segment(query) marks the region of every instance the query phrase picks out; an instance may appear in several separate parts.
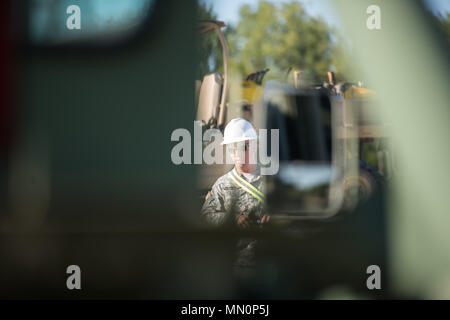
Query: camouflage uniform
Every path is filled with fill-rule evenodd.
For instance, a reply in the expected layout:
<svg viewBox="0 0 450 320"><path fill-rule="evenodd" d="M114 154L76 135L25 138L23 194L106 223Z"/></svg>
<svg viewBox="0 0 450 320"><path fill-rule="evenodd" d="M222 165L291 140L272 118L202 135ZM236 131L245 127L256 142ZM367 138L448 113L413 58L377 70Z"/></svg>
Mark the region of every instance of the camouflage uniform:
<svg viewBox="0 0 450 320"><path fill-rule="evenodd" d="M258 224L264 213L263 203L259 199L243 189L235 181L240 182L246 189L254 190L247 183L251 184L256 189L263 191L262 178L259 174L247 176L240 174L234 169L229 172L218 179L207 196L201 212L203 216L210 225L219 226L231 221L236 225L237 220L240 215L247 215L250 219L250 224ZM254 255L256 240L248 239L240 239L237 245L237 256L234 265L240 267L254 267ZM246 182L239 180L236 176L237 175Z"/></svg>

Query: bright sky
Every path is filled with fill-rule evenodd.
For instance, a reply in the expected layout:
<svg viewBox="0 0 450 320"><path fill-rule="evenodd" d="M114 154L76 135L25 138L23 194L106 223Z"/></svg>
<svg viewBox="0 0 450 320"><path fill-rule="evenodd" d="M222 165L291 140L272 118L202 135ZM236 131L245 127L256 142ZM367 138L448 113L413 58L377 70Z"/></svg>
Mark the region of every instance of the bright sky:
<svg viewBox="0 0 450 320"><path fill-rule="evenodd" d="M242 5L247 4L253 7L257 6L259 0L200 0L201 3L205 3L209 6L212 5L214 11L217 15L219 20L221 20L229 24L236 24L238 20L239 10ZM328 24L335 27L339 27L339 19L333 8L332 0L296 0L299 2L303 3L306 10L311 16L322 16ZM425 0L426 5L435 13L443 13L450 12L450 0ZM278 1L271 0L270 2L278 3L283 2L287 2L290 0L276 0Z"/></svg>
<svg viewBox="0 0 450 320"><path fill-rule="evenodd" d="M213 10L217 15L219 20L221 20L228 24L235 24L238 22L239 14L239 10L242 5L247 4L255 8L258 4L259 0L200 0L201 3L205 3L209 6L213 6ZM334 14L330 4L330 0L297 0L304 4L307 12L311 15L316 16L321 15L330 25L337 25L338 21L336 15ZM273 1L269 2L283 3L281 2L289 2L289 0L281 0Z"/></svg>
<svg viewBox="0 0 450 320"><path fill-rule="evenodd" d="M436 13L440 13L444 14L450 12L450 0L425 0L426 5L436 14Z"/></svg>

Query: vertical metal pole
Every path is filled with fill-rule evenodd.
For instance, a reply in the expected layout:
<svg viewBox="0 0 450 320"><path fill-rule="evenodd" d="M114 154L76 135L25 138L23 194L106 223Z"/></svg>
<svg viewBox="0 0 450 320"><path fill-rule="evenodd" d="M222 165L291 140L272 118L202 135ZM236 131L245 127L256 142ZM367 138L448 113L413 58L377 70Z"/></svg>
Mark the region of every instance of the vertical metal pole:
<svg viewBox="0 0 450 320"><path fill-rule="evenodd" d="M224 73L224 80L221 99L219 110L219 113L218 126L221 127L225 124L226 108L226 101L228 90L228 47L222 32L221 33L220 26L215 26L216 30L218 34L219 39L221 43L223 51Z"/></svg>

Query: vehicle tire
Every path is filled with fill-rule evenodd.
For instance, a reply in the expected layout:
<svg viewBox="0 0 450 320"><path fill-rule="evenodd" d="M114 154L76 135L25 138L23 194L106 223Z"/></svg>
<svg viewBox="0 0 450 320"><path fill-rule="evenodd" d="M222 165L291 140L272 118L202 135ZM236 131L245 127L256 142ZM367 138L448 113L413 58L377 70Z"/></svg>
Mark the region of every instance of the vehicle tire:
<svg viewBox="0 0 450 320"><path fill-rule="evenodd" d="M352 176L344 178L344 209L349 210L354 209L358 203L363 203L369 199L385 185L385 179L381 173L375 168L364 161L360 160L359 163L359 172L357 176Z"/></svg>

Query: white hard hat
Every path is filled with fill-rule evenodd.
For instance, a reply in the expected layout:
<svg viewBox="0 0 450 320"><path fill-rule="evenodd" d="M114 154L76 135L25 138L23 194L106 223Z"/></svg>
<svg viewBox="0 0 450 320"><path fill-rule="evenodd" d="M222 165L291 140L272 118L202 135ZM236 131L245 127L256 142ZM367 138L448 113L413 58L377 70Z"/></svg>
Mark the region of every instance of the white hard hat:
<svg viewBox="0 0 450 320"><path fill-rule="evenodd" d="M242 118L235 118L230 121L225 128L224 133L224 139L222 144L228 144L250 140L254 140L258 138L256 132L251 123L246 120Z"/></svg>

